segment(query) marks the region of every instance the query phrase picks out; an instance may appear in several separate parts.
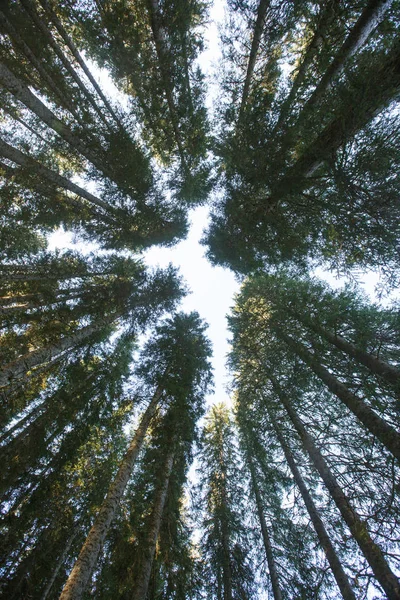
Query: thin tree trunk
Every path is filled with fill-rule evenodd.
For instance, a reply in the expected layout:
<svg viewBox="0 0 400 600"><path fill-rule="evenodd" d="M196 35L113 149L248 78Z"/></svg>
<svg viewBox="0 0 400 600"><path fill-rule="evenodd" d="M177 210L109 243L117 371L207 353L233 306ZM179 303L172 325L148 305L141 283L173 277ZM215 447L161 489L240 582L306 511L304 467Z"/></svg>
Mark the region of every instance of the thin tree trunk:
<svg viewBox="0 0 400 600"><path fill-rule="evenodd" d="M315 32L307 48L302 61L298 69L288 96L281 106L278 120L271 135L272 138L282 126L289 115L292 105L310 67L314 58L317 54L323 41L324 31L328 25L332 22L336 15L340 2L339 0L329 0L323 7Z"/></svg>
<svg viewBox="0 0 400 600"><path fill-rule="evenodd" d="M101 200L66 178L53 171L19 150L7 144L4 140L0 139L0 154L4 157L14 162L24 168L33 172L42 177L50 184L56 187L65 189L79 196L94 205L108 212L113 209L107 203ZM70 201L66 195L65 200ZM77 206L75 200L73 205Z"/></svg>
<svg viewBox="0 0 400 600"><path fill-rule="evenodd" d="M273 592L274 600L282 600L282 595L279 583L279 580L271 543L265 518L263 508L263 504L259 488L254 465L252 457L248 449L246 449L247 458L254 492L258 514L264 545L269 571Z"/></svg>
<svg viewBox="0 0 400 600"><path fill-rule="evenodd" d="M356 600L356 597L351 587L347 576L343 568L328 534L312 498L298 469L293 455L277 424L276 420L270 414L270 420L274 428L297 486L300 492L318 537L320 544L324 551L339 589L344 600Z"/></svg>
<svg viewBox="0 0 400 600"><path fill-rule="evenodd" d="M7 386L23 376L34 368L50 361L70 349L85 341L93 335L98 332L106 325L117 319L119 315L115 315L103 318L102 322L87 326L70 335L65 336L55 343L45 347L34 350L5 365L0 370L0 387Z"/></svg>
<svg viewBox="0 0 400 600"><path fill-rule="evenodd" d="M348 341L338 334L334 333L320 325L310 318L299 316L296 312L289 309L299 321L303 322L305 325L342 351L362 364L375 374L381 377L391 384L400 385L400 370L365 351L359 348L352 343Z"/></svg>
<svg viewBox="0 0 400 600"><path fill-rule="evenodd" d="M78 114L72 105L65 96L65 93L62 93L54 82L51 76L47 72L41 63L34 54L29 46L28 46L2 11L0 11L0 23L8 33L14 46L21 49L23 53L35 68L51 91L57 96L62 106L64 106L80 124L83 124Z"/></svg>
<svg viewBox="0 0 400 600"><path fill-rule="evenodd" d="M168 105L170 113L171 123L173 127L176 142L183 167L186 172L188 171L181 136L179 129L179 121L172 92L173 86L168 69L168 53L165 47L165 39L164 32L161 26L160 20L158 0L148 0L151 25L159 63L160 70Z"/></svg>
<svg viewBox="0 0 400 600"><path fill-rule="evenodd" d="M337 396L354 415L358 418L368 431L378 439L396 458L400 459L400 434L382 418L377 415L364 401L352 392L323 366L309 350L301 344L293 339L282 331L280 331L279 336L324 383L333 394Z"/></svg>
<svg viewBox="0 0 400 600"><path fill-rule="evenodd" d="M341 488L322 455L316 446L313 438L307 431L288 399L276 382L271 378L275 390L301 439L302 443L330 493L344 520L347 524L353 536L370 566L377 580L385 591L389 600L400 600L400 583L390 568L379 546L373 542L368 531L366 524L352 507L347 497Z"/></svg>
<svg viewBox="0 0 400 600"><path fill-rule="evenodd" d="M239 124L242 119L244 111L248 98L250 88L251 80L253 76L258 51L260 43L264 25L266 14L270 4L270 0L260 0L259 3L257 13L257 18L255 23L252 42L247 68L246 76L243 89L239 114Z"/></svg>
<svg viewBox="0 0 400 600"><path fill-rule="evenodd" d="M308 180L324 162L330 159L339 148L354 137L357 132L364 127L392 101L400 96L400 42L397 41L383 62L374 66L369 73L367 84L357 80L358 85L354 97L354 102L350 102L341 110L339 115L329 124L309 146L300 157L272 187L270 195L267 199L268 209L272 206L278 205L289 193L293 194L302 191L308 184Z"/></svg>
<svg viewBox="0 0 400 600"><path fill-rule="evenodd" d="M52 36L51 33L40 17L31 1L29 0L21 0L23 6L30 17L43 34L49 45L51 46L65 68L78 86L83 95L109 130L113 131L101 109L97 104L94 97L86 87L79 76ZM78 121L80 120L78 116Z"/></svg>
<svg viewBox="0 0 400 600"><path fill-rule="evenodd" d="M147 536L146 546L142 554L142 560L138 576L134 586L132 600L143 600L146 598L149 584L152 566L158 538L167 495L170 477L173 467L175 452L174 444L172 442L167 456L163 473L163 477L156 492L151 518L150 530Z"/></svg>
<svg viewBox="0 0 400 600"><path fill-rule="evenodd" d="M127 451L123 459L95 520L60 596L60 600L78 600L83 594L96 565L99 554L115 514L123 495L138 455L140 451L149 425L158 405L164 389L164 380L157 388L144 414ZM168 375L168 368L164 373L163 380Z"/></svg>
<svg viewBox="0 0 400 600"><path fill-rule="evenodd" d="M338 77L343 70L347 61L352 57L367 40L372 31L376 28L386 12L392 4L393 0L370 0L352 29L330 65L309 99L306 103L300 116L300 120L319 100L323 95L331 86L334 79Z"/></svg>
<svg viewBox="0 0 400 600"><path fill-rule="evenodd" d="M113 175L107 166L107 159L104 151L100 146L96 151L92 151L85 143L83 143L79 136L74 133L36 96L30 91L28 87L11 72L4 64L0 64L0 84L11 93L40 119L52 129L74 149L82 155L106 176L113 180Z"/></svg>
<svg viewBox="0 0 400 600"><path fill-rule="evenodd" d="M71 547L79 532L78 527L72 534L66 543L65 548L63 552L57 562L44 591L41 600L46 600L56 579L59 572L65 561L66 557L67 557Z"/></svg>
<svg viewBox="0 0 400 600"><path fill-rule="evenodd" d="M64 28L60 20L56 14L51 8L46 0L40 0L40 2L43 7L50 16L57 30L79 65L103 102L109 112L120 128L122 129L122 124L111 105L103 93L101 89L92 75L86 64L80 55L76 47Z"/></svg>
<svg viewBox="0 0 400 600"><path fill-rule="evenodd" d="M227 474L226 471L226 466L223 449L223 443L221 440L219 463L220 461L221 478L219 483L221 492L221 516L220 520L221 528L222 556L222 573L224 600L233 600L232 581L232 574L230 550L230 536L226 514L229 505L229 501L227 496L226 483Z"/></svg>

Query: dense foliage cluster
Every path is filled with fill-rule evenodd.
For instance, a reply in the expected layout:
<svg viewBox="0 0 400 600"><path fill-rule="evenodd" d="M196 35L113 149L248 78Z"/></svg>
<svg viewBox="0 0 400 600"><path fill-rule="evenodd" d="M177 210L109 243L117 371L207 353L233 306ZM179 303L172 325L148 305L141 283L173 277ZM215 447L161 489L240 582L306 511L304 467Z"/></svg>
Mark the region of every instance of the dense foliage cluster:
<svg viewBox="0 0 400 600"><path fill-rule="evenodd" d="M0 254L0 385L1 595L8 599L254 600L400 599L400 470L400 320L398 304L374 305L352 283L335 292L311 275L316 266L350 276L369 269L380 272L383 290L392 290L399 281L400 233L399 185L400 9L399 0L227 0L218 78L218 102L212 115L207 115L205 75L199 69L210 5L206 0L6 0L0 8ZM206 202L211 208L210 224L203 240L210 261L232 269L243 282L229 319L233 410L218 402L206 414L206 396L212 390L211 346L200 314L178 312L187 289L176 268L148 269L142 252L153 245L172 246L187 235L189 209ZM48 238L56 230L72 232L78 243L74 250L52 250Z"/></svg>

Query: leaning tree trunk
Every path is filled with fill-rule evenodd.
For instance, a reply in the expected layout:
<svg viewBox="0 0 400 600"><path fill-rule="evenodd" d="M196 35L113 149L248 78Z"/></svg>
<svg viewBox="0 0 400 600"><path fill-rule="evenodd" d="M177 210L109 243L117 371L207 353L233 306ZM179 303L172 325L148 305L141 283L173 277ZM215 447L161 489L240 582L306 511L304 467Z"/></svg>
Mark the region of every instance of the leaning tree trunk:
<svg viewBox="0 0 400 600"><path fill-rule="evenodd" d="M259 48L265 20L266 14L270 4L270 0L260 0L258 5L257 16L254 28L253 37L250 51L245 80L244 84L239 112L239 124L242 119L248 98L250 88L251 80L253 76L258 50Z"/></svg>
<svg viewBox="0 0 400 600"><path fill-rule="evenodd" d="M101 109L97 104L94 97L86 87L77 73L61 49L56 42L51 33L40 17L32 3L31 0L21 0L23 6L33 21L40 30L47 42L53 49L55 53L75 82L83 95L109 130L113 131Z"/></svg>
<svg viewBox="0 0 400 600"><path fill-rule="evenodd" d="M170 477L173 467L175 451L173 442L171 444L170 449L167 455L162 479L156 492L151 517L150 529L146 541L146 546L141 556L142 559L139 572L134 587L132 596L132 600L144 600L147 596L147 594L154 557L167 495Z"/></svg>
<svg viewBox="0 0 400 600"><path fill-rule="evenodd" d="M376 578L386 593L389 600L400 600L400 582L390 568L379 546L373 542L366 525L352 506L330 469L321 453L317 447L313 438L306 430L302 422L286 396L275 381L271 379L275 389L300 438L305 449L308 453L312 462L319 473L349 529L372 570Z"/></svg>
<svg viewBox="0 0 400 600"><path fill-rule="evenodd" d="M170 114L171 122L182 165L185 172L188 172L181 135L179 129L179 121L172 92L173 88L173 83L171 80L168 65L169 58L167 50L165 46L165 36L160 21L159 7L158 0L148 0L151 25L162 79L168 105Z"/></svg>
<svg viewBox="0 0 400 600"><path fill-rule="evenodd" d="M276 420L270 413L270 420L274 428L280 444L297 486L300 492L312 522L320 543L324 551L339 589L344 600L356 600L356 597L351 587L347 576L344 570L316 507L296 464L292 453L277 424Z"/></svg>
<svg viewBox="0 0 400 600"><path fill-rule="evenodd" d="M378 62L369 72L367 81L358 79L353 82L354 95L353 101L349 101L338 112L338 116L328 124L313 142L308 147L300 157L272 187L271 192L266 201L271 206L277 205L289 194L300 192L308 185L308 180L323 163L331 158L338 149L350 140L392 101L400 96L400 44L398 40L382 62Z"/></svg>
<svg viewBox="0 0 400 600"><path fill-rule="evenodd" d="M24 376L24 374L36 367L49 362L63 353L72 348L87 340L93 335L102 330L104 326L119 318L118 314L103 318L102 323L93 324L85 327L68 336L63 337L57 342L48 346L30 352L22 356L0 369L0 387L4 387L12 383L16 380Z"/></svg>
<svg viewBox="0 0 400 600"><path fill-rule="evenodd" d="M282 600L282 595L279 583L279 580L269 534L264 514L262 500L257 479L254 465L252 457L247 448L246 450L247 458L254 492L258 514L264 545L269 571L273 592L274 600Z"/></svg>
<svg viewBox="0 0 400 600"><path fill-rule="evenodd" d="M59 188L63 188L84 199L90 203L108 212L112 211L112 207L105 202L88 192L65 177L48 168L42 164L1 139L0 140L0 154L4 157L14 162L33 174L38 176L46 180L50 185ZM76 206L76 201L73 201L74 206ZM65 200L69 200L66 195Z"/></svg>
<svg viewBox="0 0 400 600"><path fill-rule="evenodd" d="M108 169L106 154L102 148L98 147L95 151L91 149L66 125L36 96L30 91L28 87L9 70L4 64L0 64L0 84L11 93L37 116L41 120L52 129L76 151L82 155L106 176L113 180L113 173Z"/></svg>
<svg viewBox="0 0 400 600"><path fill-rule="evenodd" d="M109 112L120 128L122 129L122 125L120 120L91 73L86 64L80 55L76 47L64 28L60 20L56 14L51 8L46 0L39 0L44 9L46 10L55 25L58 32L71 52L77 62L83 71L101 99Z"/></svg>
<svg viewBox="0 0 400 600"><path fill-rule="evenodd" d="M299 315L294 311L289 309L298 320L304 323L304 325L324 338L339 349L365 366L372 372L386 380L389 384L400 386L400 371L393 366L381 360L369 353L361 349L338 334L334 333L315 322L313 319Z"/></svg>
<svg viewBox="0 0 400 600"><path fill-rule="evenodd" d="M66 559L69 553L70 549L80 530L76 529L72 534L67 541L64 550L58 560L49 579L45 589L42 595L41 600L46 600L56 579L58 574Z"/></svg>
<svg viewBox="0 0 400 600"><path fill-rule="evenodd" d="M3 12L0 10L0 23L7 32L16 48L21 50L25 56L32 64L43 79L50 91L51 91L55 94L62 106L64 106L72 115L77 121L83 124L73 106L57 86L54 82L52 78L47 72L41 63L34 54L29 46L25 42ZM29 128L25 123L24 125Z"/></svg>
<svg viewBox="0 0 400 600"><path fill-rule="evenodd" d="M157 388L149 405L144 413L139 426L121 463L104 501L95 520L60 596L60 600L77 600L81 598L89 581L97 562L100 551L125 490L144 440L149 425L158 405L164 389L164 383L160 383ZM164 374L164 380L168 373L168 368Z"/></svg>
<svg viewBox="0 0 400 600"><path fill-rule="evenodd" d="M335 78L337 78L343 70L347 61L364 45L372 31L376 28L386 12L392 4L393 0L370 0L352 29L330 65L323 76L309 99L304 106L299 120L303 120L304 115L313 107L331 86Z"/></svg>
<svg viewBox="0 0 400 600"><path fill-rule="evenodd" d="M272 138L286 121L290 113L292 105L300 88L304 82L307 72L319 50L324 38L324 30L335 18L340 4L340 0L329 0L321 9L320 18L313 36L307 48L302 61L298 69L290 90L289 94L282 104L279 114L278 120L271 135Z"/></svg>
<svg viewBox="0 0 400 600"><path fill-rule="evenodd" d="M400 459L400 434L382 418L377 415L364 401L352 392L323 366L319 362L315 356L304 346L280 330L279 335L295 353L325 384L332 393L337 396L354 415L358 418L368 431L378 439L396 458Z"/></svg>

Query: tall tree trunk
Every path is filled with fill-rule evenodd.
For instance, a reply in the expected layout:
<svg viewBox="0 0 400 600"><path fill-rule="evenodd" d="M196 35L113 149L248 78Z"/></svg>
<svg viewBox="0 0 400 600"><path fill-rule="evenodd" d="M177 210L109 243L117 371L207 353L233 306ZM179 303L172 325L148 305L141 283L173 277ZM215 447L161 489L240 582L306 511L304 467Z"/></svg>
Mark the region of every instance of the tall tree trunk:
<svg viewBox="0 0 400 600"><path fill-rule="evenodd" d="M263 504L260 492L252 456L248 448L246 448L246 452L256 503L257 509L266 555L273 592L274 600L282 600L282 595L279 583L278 575L269 534L263 510Z"/></svg>
<svg viewBox="0 0 400 600"><path fill-rule="evenodd" d="M386 57L371 68L367 82L357 79L356 83L353 101L342 106L337 117L327 125L314 141L308 147L300 157L272 187L271 192L267 200L268 207L277 205L289 194L300 192L308 185L308 180L324 162L330 159L339 148L354 137L357 132L364 127L392 101L400 96L400 44L398 40ZM362 97L358 95L362 89Z"/></svg>
<svg viewBox="0 0 400 600"><path fill-rule="evenodd" d="M47 0L38 0L49 15L55 25L57 30L79 65L103 102L109 112L120 128L123 129L122 124L111 105L103 93L100 87L91 73L76 47L64 28L60 20L56 14L51 8Z"/></svg>
<svg viewBox="0 0 400 600"><path fill-rule="evenodd" d="M367 352L361 349L338 334L332 332L316 322L314 319L301 315L289 308L288 310L301 322L307 327L324 338L339 349L365 366L375 374L381 377L391 384L399 386L400 382L400 370L393 366L381 360Z"/></svg>
<svg viewBox="0 0 400 600"><path fill-rule="evenodd" d="M101 109L97 104L95 99L88 89L86 87L77 73L51 34L49 30L38 14L31 0L21 0L23 6L33 21L40 30L48 43L53 49L55 53L60 60L79 88L83 95L109 130L113 131ZM78 116L78 121L80 120Z"/></svg>
<svg viewBox="0 0 400 600"><path fill-rule="evenodd" d="M91 336L100 331L107 325L118 319L120 315L114 315L103 318L102 322L86 326L70 335L65 336L55 343L32 351L7 364L0 369L0 387L7 386L23 376L29 371L52 360L68 350L75 347L81 343L87 341Z"/></svg>
<svg viewBox="0 0 400 600"><path fill-rule="evenodd" d="M298 469L293 455L277 424L277 420L270 413L270 420L274 428L280 444L297 486L300 492L318 537L320 544L324 551L337 584L344 600L356 600L356 597L351 587L347 576L343 568L328 534L312 498Z"/></svg>
<svg viewBox="0 0 400 600"><path fill-rule="evenodd" d="M221 504L220 508L221 512L220 522L221 530L222 556L222 578L223 584L224 600L233 600L232 579L231 557L230 540L230 536L227 517L227 513L229 505L226 486L227 475L227 471L224 453L223 442L220 440L219 462L221 477L219 482L221 497Z"/></svg>
<svg viewBox="0 0 400 600"><path fill-rule="evenodd" d="M170 448L167 454L162 480L159 482L159 486L156 492L151 516L150 529L146 541L146 546L142 554L142 559L138 576L133 589L132 600L144 600L147 595L151 572L153 562L164 509L168 491L169 481L173 466L175 453L174 444L171 442Z"/></svg>
<svg viewBox="0 0 400 600"><path fill-rule="evenodd" d="M271 378L275 390L280 400L300 437L304 447L325 484L342 516L370 566L377 580L385 591L389 600L400 600L400 583L390 568L380 548L371 538L366 525L351 505L347 497L341 488L311 436L306 430L286 395L277 383Z"/></svg>
<svg viewBox="0 0 400 600"><path fill-rule="evenodd" d="M270 4L270 0L259 0L259 3L257 12L257 16L254 28L252 43L247 67L246 76L244 84L239 112L239 123L241 122L246 104L247 102L250 89L251 80L253 76L258 51L260 43L264 25L266 14Z"/></svg>
<svg viewBox="0 0 400 600"><path fill-rule="evenodd" d="M110 213L112 207L63 176L48 168L34 159L8 144L4 140L0 139L0 154L4 157L12 161L31 172L42 177L51 185L58 188L63 188L84 199L90 203ZM64 195L64 199L68 202L69 198ZM76 201L73 201L73 205L76 206Z"/></svg>
<svg viewBox="0 0 400 600"><path fill-rule="evenodd" d="M66 559L69 553L70 549L80 530L76 529L68 539L63 552L59 558L52 572L42 596L41 600L46 600L56 579L58 574Z"/></svg>
<svg viewBox="0 0 400 600"><path fill-rule="evenodd" d="M148 0L149 11L152 31L157 53L160 71L168 104L172 126L174 131L175 139L178 148L181 161L184 171L188 173L188 168L185 157L183 145L179 128L179 121L172 92L173 88L173 83L170 76L168 65L169 58L168 53L165 47L165 37L163 29L160 22L160 17L158 0Z"/></svg>
<svg viewBox="0 0 400 600"><path fill-rule="evenodd" d="M170 369L166 369L162 382L157 388L143 416L115 477L103 502L98 514L82 548L74 566L63 589L60 600L77 600L81 598L89 581L97 562L98 556L124 492L138 455L141 449L147 430L161 398L165 384L164 380Z"/></svg>
<svg viewBox="0 0 400 600"><path fill-rule="evenodd" d="M309 99L304 106L299 120L303 120L303 116L316 104L323 95L331 86L334 80L343 70L347 61L356 53L367 40L372 31L376 28L386 12L392 4L393 0L370 0L352 29L330 65L320 81Z"/></svg>
<svg viewBox="0 0 400 600"><path fill-rule="evenodd" d="M11 72L4 64L0 64L0 84L11 93L40 119L52 129L76 151L82 155L106 176L113 180L113 175L107 165L108 162L104 150L99 146L95 151L91 149L83 142L79 136L72 132L70 128L66 125L36 96L30 91L28 87Z"/></svg>
<svg viewBox="0 0 400 600"><path fill-rule="evenodd" d="M307 48L303 58L299 66L291 88L289 94L282 104L280 111L278 120L270 136L273 137L286 121L290 113L290 110L295 99L298 91L303 83L308 70L318 52L323 41L325 30L334 19L340 4L340 0L328 0L322 7L317 26L313 36Z"/></svg>
<svg viewBox="0 0 400 600"><path fill-rule="evenodd" d="M101 208L109 213L113 209L107 203L88 192L65 177L46 167L26 154L8 144L4 140L0 139L0 154L24 168L42 177L50 184L56 187L65 189L95 205ZM69 201L68 196L64 196L65 200ZM73 201L73 205L76 206L76 201Z"/></svg>
<svg viewBox="0 0 400 600"><path fill-rule="evenodd" d="M337 396L354 415L358 418L368 431L378 439L396 458L400 459L400 434L382 418L377 415L364 401L352 392L323 366L319 362L315 356L305 347L282 331L280 331L279 336L324 383L333 394Z"/></svg>
<svg viewBox="0 0 400 600"><path fill-rule="evenodd" d="M20 48L25 56L32 64L43 79L49 90L53 92L57 96L58 100L82 126L83 123L75 109L65 96L65 93L62 93L44 67L34 54L30 47L25 42L3 12L0 10L0 23L7 32L13 44L17 49Z"/></svg>

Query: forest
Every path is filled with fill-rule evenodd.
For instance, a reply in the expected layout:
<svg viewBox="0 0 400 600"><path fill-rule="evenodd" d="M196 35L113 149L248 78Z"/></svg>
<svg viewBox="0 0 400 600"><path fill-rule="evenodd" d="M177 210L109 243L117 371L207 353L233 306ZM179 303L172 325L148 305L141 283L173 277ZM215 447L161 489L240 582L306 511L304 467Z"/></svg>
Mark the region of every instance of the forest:
<svg viewBox="0 0 400 600"><path fill-rule="evenodd" d="M0 596L7 600L377 600L400 600L400 152L400 0L168 0L3 0L0 7L0 254L0 449L1 531ZM183 311L181 304L190 291L176 264L151 268L144 259L149 248L171 249L188 236L192 212L200 205L210 210L201 243L209 264L232 272L241 286L227 318L230 340L228 362L230 403L213 396L213 347L202 311ZM219 5L225 15L219 24L220 55L212 75L202 65L214 8ZM73 235L74 247L54 249L48 240L59 230ZM358 283L368 273L379 278L374 299ZM323 274L334 274L342 282L334 287Z"/></svg>

